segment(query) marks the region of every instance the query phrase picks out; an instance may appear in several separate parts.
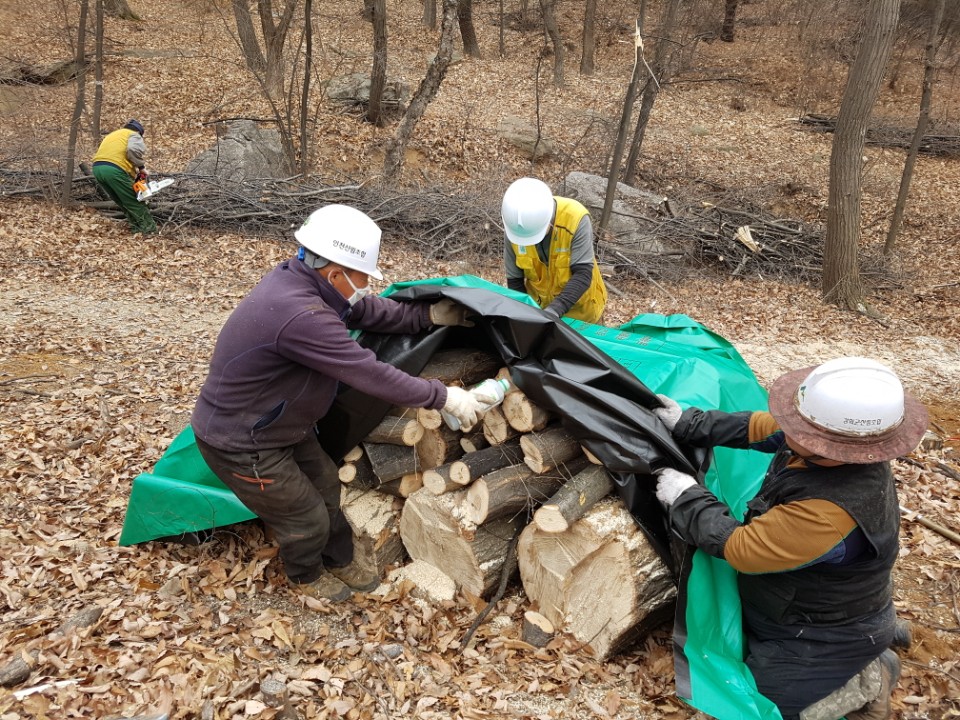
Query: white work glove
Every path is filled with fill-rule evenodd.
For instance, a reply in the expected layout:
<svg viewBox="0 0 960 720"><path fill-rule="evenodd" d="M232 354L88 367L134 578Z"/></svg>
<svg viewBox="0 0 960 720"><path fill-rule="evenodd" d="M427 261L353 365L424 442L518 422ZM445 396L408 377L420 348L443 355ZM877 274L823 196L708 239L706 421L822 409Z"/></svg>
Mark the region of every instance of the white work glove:
<svg viewBox="0 0 960 720"><path fill-rule="evenodd" d="M663 407L654 408L653 412L670 431L672 432L677 424L682 413L681 407L671 398L658 393L657 397L663 405Z"/></svg>
<svg viewBox="0 0 960 720"><path fill-rule="evenodd" d="M433 304L429 307L429 315L431 323L438 326L453 326L472 327L476 324L466 317L468 310L463 306L449 299L443 299Z"/></svg>
<svg viewBox="0 0 960 720"><path fill-rule="evenodd" d="M483 410L479 400L470 392L460 387L454 386L447 386L447 400L442 410L458 420L462 430L470 430L477 422L479 413Z"/></svg>
<svg viewBox="0 0 960 720"><path fill-rule="evenodd" d="M694 477L671 468L664 468L658 471L657 470L658 480L656 492L656 497L664 507L669 508L685 490L697 484Z"/></svg>

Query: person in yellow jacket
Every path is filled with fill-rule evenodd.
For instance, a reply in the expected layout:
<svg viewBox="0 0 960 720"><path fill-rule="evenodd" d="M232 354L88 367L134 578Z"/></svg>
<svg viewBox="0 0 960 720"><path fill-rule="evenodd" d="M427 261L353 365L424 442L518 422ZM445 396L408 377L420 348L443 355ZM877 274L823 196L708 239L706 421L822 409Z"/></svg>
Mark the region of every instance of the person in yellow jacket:
<svg viewBox="0 0 960 720"><path fill-rule="evenodd" d="M147 206L138 200L133 186L139 174L144 172L146 149L143 139L144 127L138 120L131 119L121 128L110 133L103 139L93 160L93 174L98 184L123 211L133 231L146 234L157 233L157 226Z"/></svg>
<svg viewBox="0 0 960 720"><path fill-rule="evenodd" d="M501 212L505 235L504 258L507 284L510 289L529 294L548 315L555 319L565 316L595 324L600 321L607 299L607 291L594 255L593 233L589 210L575 200L554 195L545 183L535 178L526 177L514 181L504 194Z"/></svg>

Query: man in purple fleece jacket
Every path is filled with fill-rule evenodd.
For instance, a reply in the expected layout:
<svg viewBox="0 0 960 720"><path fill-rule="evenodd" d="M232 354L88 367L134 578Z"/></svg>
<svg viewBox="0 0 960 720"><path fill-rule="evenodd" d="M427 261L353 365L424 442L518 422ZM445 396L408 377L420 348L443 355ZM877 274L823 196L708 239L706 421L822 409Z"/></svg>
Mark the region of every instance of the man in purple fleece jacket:
<svg viewBox="0 0 960 720"><path fill-rule="evenodd" d="M340 382L399 406L444 409L467 427L476 423L480 406L476 398L464 389L412 376L382 361L350 337L349 330L413 334L435 325L470 325L463 307L444 299L436 303L401 303L369 294L369 277L383 279L377 266L381 232L376 223L361 211L342 205L328 205L312 213L295 235L302 247L297 257L286 260L269 272L232 313L217 338L209 372L190 420L200 452L212 470L275 533L288 579L307 595L340 601L348 598L354 590L372 590L380 578L353 565L353 534L340 510L340 486L335 463L321 448L313 428L333 403Z"/></svg>

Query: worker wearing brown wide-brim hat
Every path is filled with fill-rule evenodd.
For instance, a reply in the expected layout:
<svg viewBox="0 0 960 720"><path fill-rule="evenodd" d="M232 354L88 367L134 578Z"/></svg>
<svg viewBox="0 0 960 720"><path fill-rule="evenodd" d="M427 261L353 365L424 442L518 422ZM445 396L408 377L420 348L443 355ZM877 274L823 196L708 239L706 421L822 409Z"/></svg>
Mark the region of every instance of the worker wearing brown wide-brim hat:
<svg viewBox="0 0 960 720"><path fill-rule="evenodd" d="M685 540L737 569L746 640L745 659L760 692L776 704L785 719L820 720L871 720L890 717L890 694L899 676L899 661L892 649L896 620L892 597L892 569L898 554L899 508L890 460L915 450L927 427L927 410L904 390L896 374L883 364L866 358L845 357L785 374L774 383L769 396L769 413L683 410L672 399L659 396L665 406L654 410L679 442L699 447L726 446L775 454L757 495L749 502L743 522L736 519L728 507L692 477L669 468L659 472L656 494L668 511L671 526Z"/></svg>

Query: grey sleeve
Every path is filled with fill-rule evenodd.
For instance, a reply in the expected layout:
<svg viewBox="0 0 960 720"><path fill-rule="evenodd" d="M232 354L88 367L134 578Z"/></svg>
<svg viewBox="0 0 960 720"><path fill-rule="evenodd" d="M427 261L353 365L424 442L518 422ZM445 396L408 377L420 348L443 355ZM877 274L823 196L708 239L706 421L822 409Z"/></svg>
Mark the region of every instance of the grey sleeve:
<svg viewBox="0 0 960 720"><path fill-rule="evenodd" d="M516 257L512 243L508 240L504 239L504 264L506 277L508 281L508 287L510 279L524 279L523 271L518 268L516 262Z"/></svg>
<svg viewBox="0 0 960 720"><path fill-rule="evenodd" d="M570 263L571 267L582 264L589 264L592 266L595 254L594 249L594 238L591 219L589 215L585 215L581 220L576 230L572 241Z"/></svg>
<svg viewBox="0 0 960 720"><path fill-rule="evenodd" d="M128 140L126 152L127 159L136 167L141 168L145 166L146 147L143 139L138 133L134 132L130 136Z"/></svg>

